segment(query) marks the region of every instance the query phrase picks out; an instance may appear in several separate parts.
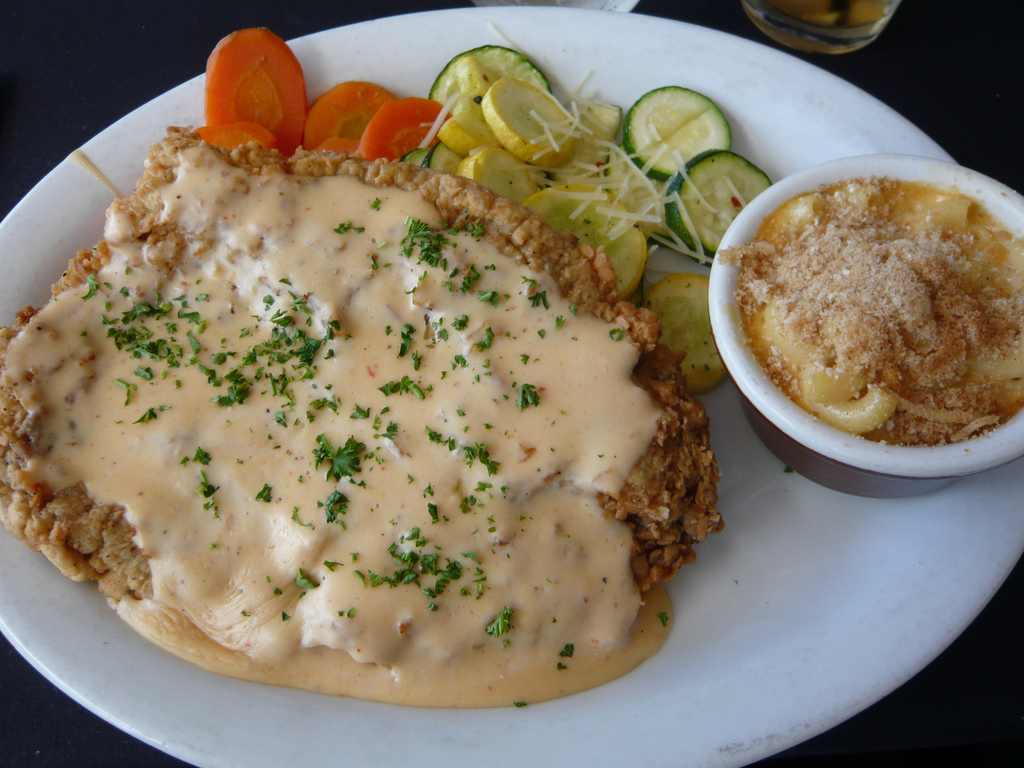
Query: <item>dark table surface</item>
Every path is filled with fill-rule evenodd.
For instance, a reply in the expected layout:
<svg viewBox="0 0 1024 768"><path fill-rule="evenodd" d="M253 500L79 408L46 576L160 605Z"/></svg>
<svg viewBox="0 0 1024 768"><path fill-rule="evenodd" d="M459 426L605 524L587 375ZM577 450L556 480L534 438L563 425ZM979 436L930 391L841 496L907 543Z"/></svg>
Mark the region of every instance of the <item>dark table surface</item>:
<svg viewBox="0 0 1024 768"><path fill-rule="evenodd" d="M469 6L469 0L386 0L316 3L273 0L153 0L143 3L38 0L30 3L5 3L0 16L0 219L73 149L131 110L203 71L208 53L222 36L237 28L265 25L287 39L330 28L389 15ZM966 766L1024 766L1024 565L1019 564L997 594L969 628L943 654L903 686L850 720L768 761L774 766L918 766L953 757ZM1024 142L1020 142L1018 117L1024 102L1017 55L1021 41L1016 25L950 0L905 0L886 32L866 50L842 56L796 55L853 83L888 104L926 132L960 162L1024 192ZM186 765L143 744L84 710L51 685L0 638L0 766L149 766L153 768ZM691 22L769 44L745 17L737 0L640 0L634 12Z"/></svg>

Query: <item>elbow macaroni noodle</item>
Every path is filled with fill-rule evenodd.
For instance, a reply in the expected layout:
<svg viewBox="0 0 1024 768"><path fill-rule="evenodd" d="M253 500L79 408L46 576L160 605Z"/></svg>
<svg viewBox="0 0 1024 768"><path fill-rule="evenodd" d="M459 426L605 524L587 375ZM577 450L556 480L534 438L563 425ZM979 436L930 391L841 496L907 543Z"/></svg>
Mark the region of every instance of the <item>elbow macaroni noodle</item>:
<svg viewBox="0 0 1024 768"><path fill-rule="evenodd" d="M764 336L786 361L797 382L795 389L798 403L830 425L854 434L862 434L881 427L896 409L898 397L877 386L868 386L866 376L860 373L850 373L821 365L817 360L820 353L816 348L794 338L778 319L776 302L770 302L763 314Z"/></svg>

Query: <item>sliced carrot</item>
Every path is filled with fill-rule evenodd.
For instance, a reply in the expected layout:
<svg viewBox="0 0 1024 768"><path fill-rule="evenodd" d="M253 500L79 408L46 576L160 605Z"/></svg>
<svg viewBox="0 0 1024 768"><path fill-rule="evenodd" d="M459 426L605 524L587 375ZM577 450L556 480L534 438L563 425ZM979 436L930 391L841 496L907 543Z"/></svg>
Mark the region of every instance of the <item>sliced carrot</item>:
<svg viewBox="0 0 1024 768"><path fill-rule="evenodd" d="M359 147L359 139L331 136L326 139L314 148L317 151L328 151L340 154L354 154L358 153Z"/></svg>
<svg viewBox="0 0 1024 768"><path fill-rule="evenodd" d="M304 77L301 65L287 44L279 37L265 28L249 28L232 33L219 42L208 59L206 72L205 109L207 124L213 126L245 121L261 125L277 136L279 149L286 154L292 154L301 141L307 109L307 100Z"/></svg>
<svg viewBox="0 0 1024 768"><path fill-rule="evenodd" d="M307 148L317 147L328 137L339 137L358 140L372 117L382 105L398 98L389 91L373 83L361 81L347 81L336 85L317 99L310 108L306 118L303 140L303 146Z"/></svg>
<svg viewBox="0 0 1024 768"><path fill-rule="evenodd" d="M442 106L439 102L419 97L407 97L390 102L380 107L363 132L359 147L360 154L364 160L384 159L396 160L422 143L441 111Z"/></svg>
<svg viewBox="0 0 1024 768"><path fill-rule="evenodd" d="M223 125L209 125L198 128L197 131L202 139L210 144L227 149L234 149L254 141L267 149L274 149L278 143L276 136L263 126L249 122L236 122Z"/></svg>

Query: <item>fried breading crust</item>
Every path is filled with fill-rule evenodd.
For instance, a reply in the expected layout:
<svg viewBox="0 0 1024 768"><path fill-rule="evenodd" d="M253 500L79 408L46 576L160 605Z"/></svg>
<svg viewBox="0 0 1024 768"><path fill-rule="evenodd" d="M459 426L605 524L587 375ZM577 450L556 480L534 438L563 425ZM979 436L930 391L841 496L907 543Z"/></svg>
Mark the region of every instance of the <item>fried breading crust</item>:
<svg viewBox="0 0 1024 768"><path fill-rule="evenodd" d="M599 500L608 513L627 522L633 530L635 545L632 567L641 590L673 576L681 565L695 560L692 546L723 526L716 508L717 465L709 446L707 417L702 405L686 394L677 358L657 342L661 327L655 314L616 298L615 273L608 258L573 236L550 228L538 215L466 179L403 163L367 162L328 153L299 152L291 158L250 146L223 153L228 162L253 174L349 175L373 186L415 190L436 207L449 226L481 223L485 239L515 261L552 274L562 293L580 308L622 328L642 354L633 378L663 409L656 437L619 494L601 496ZM31 418L14 395L3 374L2 359L9 342L33 316L32 308L19 312L17 325L0 331L0 520L14 535L49 558L67 576L76 580L96 579L102 592L112 598L152 596L147 561L132 539L134 533L121 508L96 504L82 487L51 489L27 486L20 469L31 457ZM174 179L182 150L202 144L197 135L182 129L169 129L169 137L149 151L145 172L132 196L115 200L107 215L124 215L134 224L134 234L166 255L165 268L171 269L183 245L182 234L158 223L160 187ZM79 251L53 289L54 295L82 283L109 259L108 245L102 240L94 249Z"/></svg>
<svg viewBox="0 0 1024 768"><path fill-rule="evenodd" d="M693 545L723 528L723 522L717 510L717 485L720 475L709 441L709 421L703 405L686 393L684 376L679 364L681 358L662 344L642 355L633 375L634 382L647 391L662 408L657 433L646 453L633 468L623 489L614 496L601 495L598 500L608 512L631 524L636 548L631 563L634 574L641 588L672 578L681 566L696 561Z"/></svg>

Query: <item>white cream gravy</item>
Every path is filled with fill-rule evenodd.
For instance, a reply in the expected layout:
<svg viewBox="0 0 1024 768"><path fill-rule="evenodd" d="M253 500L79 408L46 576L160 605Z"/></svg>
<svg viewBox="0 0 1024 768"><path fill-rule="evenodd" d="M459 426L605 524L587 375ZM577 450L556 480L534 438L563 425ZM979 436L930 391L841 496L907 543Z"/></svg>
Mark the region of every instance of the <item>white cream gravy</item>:
<svg viewBox="0 0 1024 768"><path fill-rule="evenodd" d="M640 597L629 568L632 535L626 524L608 519L595 500L597 492L616 492L653 437L659 413L649 396L629 381L638 352L605 322L575 313L549 277L516 264L469 232L437 232L439 214L416 193L370 187L348 177L252 176L227 165L213 151L186 149L175 180L163 187L159 221L188 234L180 247L134 240L130 223L113 214L104 233L114 255L91 285L63 293L41 310L8 349L7 369L33 419L35 455L28 478L54 489L82 482L99 502L123 505L152 570L153 600L122 600L116 610L142 634L179 655L226 674L325 692L414 705L492 706L562 696L619 676L656 651L668 632L655 616L668 610L663 592ZM443 265L409 244L410 221L426 224Z"/></svg>

